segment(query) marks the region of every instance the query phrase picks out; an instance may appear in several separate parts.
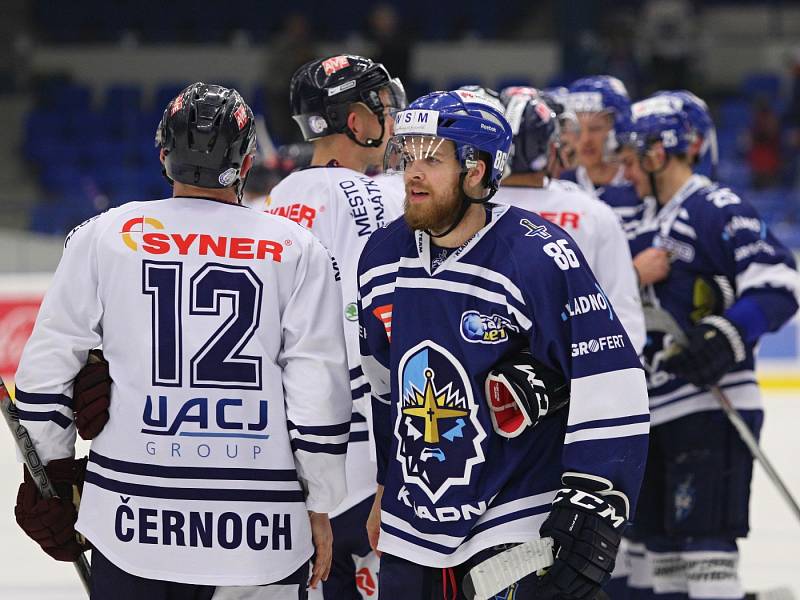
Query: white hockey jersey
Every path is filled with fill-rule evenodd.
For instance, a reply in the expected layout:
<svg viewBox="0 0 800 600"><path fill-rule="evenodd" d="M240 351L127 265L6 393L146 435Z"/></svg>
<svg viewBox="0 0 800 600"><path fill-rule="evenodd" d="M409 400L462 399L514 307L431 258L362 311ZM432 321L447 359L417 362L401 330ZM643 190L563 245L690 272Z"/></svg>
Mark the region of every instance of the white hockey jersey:
<svg viewBox="0 0 800 600"><path fill-rule="evenodd" d="M357 295L356 271L359 258L366 241L372 233L402 215L404 194L401 176L397 185L397 176L381 176L379 180L350 169L338 167L311 167L294 172L273 188L266 202L267 212L284 216L308 228L328 249L335 258L341 271L344 326L350 375L351 396L354 404L353 419L347 457L347 497L331 516L338 515L375 493L375 464L370 458L368 445L369 385L361 367L358 336Z"/></svg>
<svg viewBox="0 0 800 600"><path fill-rule="evenodd" d="M550 180L545 188L501 186L492 200L499 204L506 204L534 212L566 230L578 244L602 288L613 306L638 355L645 345L646 334L637 281L626 236L617 217L609 206L598 201L572 182L559 180ZM565 313L569 315L593 309L593 302L603 302L604 298L575 299L574 305L565 307Z"/></svg>
<svg viewBox="0 0 800 600"><path fill-rule="evenodd" d="M126 204L87 221L68 235L63 255L22 356L16 378L19 413L44 461L73 456L75 435L71 405L72 382L91 349L101 344L113 379L109 423L92 443L77 529L118 567L140 577L208 585L260 585L285 578L311 557L313 549L307 511L329 512L345 497L344 466L350 419L344 340L335 262L315 238L296 224L240 206L199 198L173 198Z"/></svg>

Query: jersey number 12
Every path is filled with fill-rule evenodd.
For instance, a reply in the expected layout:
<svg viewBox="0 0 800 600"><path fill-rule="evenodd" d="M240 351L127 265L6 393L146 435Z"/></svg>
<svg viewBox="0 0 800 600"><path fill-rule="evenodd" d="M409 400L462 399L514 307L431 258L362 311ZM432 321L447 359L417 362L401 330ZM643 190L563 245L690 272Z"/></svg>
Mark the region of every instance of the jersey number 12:
<svg viewBox="0 0 800 600"><path fill-rule="evenodd" d="M242 351L259 326L263 284L249 267L207 263L191 276L189 287L189 317L220 316L223 298L229 298L232 308L230 315L193 355L189 362L190 386L196 388L261 389L261 357L244 355ZM152 382L154 386L179 387L183 385L183 319L182 278L183 264L178 262L143 261L143 294L151 296L152 312Z"/></svg>

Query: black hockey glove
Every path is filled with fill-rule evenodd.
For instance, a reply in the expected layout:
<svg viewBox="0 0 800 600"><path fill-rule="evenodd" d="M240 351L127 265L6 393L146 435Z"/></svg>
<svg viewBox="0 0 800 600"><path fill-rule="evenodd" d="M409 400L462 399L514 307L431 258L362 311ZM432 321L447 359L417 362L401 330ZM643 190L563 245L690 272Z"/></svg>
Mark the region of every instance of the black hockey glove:
<svg viewBox="0 0 800 600"><path fill-rule="evenodd" d="M746 360L746 347L742 334L736 325L724 317L717 315L712 315L701 319L695 327L687 331L688 343L685 347L678 347L675 352L663 362L663 369L680 377L699 387L714 385L737 364Z"/></svg>
<svg viewBox="0 0 800 600"><path fill-rule="evenodd" d="M111 380L109 372L109 366L100 350L92 350L86 365L79 372L74 381L73 390L73 409L77 431L83 440L89 440L93 439L102 431L109 418Z"/></svg>
<svg viewBox="0 0 800 600"><path fill-rule="evenodd" d="M16 521L25 534L37 543L49 555L56 560L70 562L77 560L78 556L88 548L87 544L76 537L75 525L77 518L76 506L73 500L77 490L78 496L82 489L86 466L86 458L78 459L66 458L51 461L46 467L47 473L59 496L47 499L43 498L27 469L23 467L24 479L18 490L17 501L14 511Z"/></svg>
<svg viewBox="0 0 800 600"><path fill-rule="evenodd" d="M610 578L628 514L628 501L625 495L614 490L607 480L577 473L566 473L561 480L567 486L580 486L562 488L556 495L549 515L540 528L540 535L552 537L554 541L554 563L538 583L536 599L562 598L588 600L595 597L602 587Z"/></svg>
<svg viewBox="0 0 800 600"><path fill-rule="evenodd" d="M518 436L525 428L534 426L538 421L562 407L568 402L570 389L564 376L535 359L526 348L518 353L502 360L491 369L485 381L485 394L491 410L490 413L494 429L501 436L511 438Z"/></svg>

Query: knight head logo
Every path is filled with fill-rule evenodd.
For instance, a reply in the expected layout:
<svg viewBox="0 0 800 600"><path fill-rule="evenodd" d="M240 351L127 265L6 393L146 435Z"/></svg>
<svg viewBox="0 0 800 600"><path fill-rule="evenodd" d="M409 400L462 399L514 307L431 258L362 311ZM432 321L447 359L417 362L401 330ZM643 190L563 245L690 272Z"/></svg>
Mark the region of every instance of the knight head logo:
<svg viewBox="0 0 800 600"><path fill-rule="evenodd" d="M430 341L424 341L408 351L400 361L401 405L398 409L395 425L395 435L398 440L397 460L401 462L405 483L418 485L433 502L437 502L452 485L469 485L472 468L485 460L481 443L487 435L478 418L478 409L468 377L462 365L445 349Z"/></svg>
<svg viewBox="0 0 800 600"><path fill-rule="evenodd" d="M147 230L145 227L155 230L163 230L164 226L160 221L154 218L146 217L138 217L128 220L123 226L121 232L122 240L127 247L134 251L138 251L138 244L134 236L140 236Z"/></svg>

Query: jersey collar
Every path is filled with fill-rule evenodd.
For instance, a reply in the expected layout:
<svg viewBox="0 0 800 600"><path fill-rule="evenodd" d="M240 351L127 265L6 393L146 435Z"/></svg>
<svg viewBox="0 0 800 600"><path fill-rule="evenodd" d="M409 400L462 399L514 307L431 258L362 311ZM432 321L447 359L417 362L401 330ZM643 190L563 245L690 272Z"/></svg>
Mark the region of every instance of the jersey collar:
<svg viewBox="0 0 800 600"><path fill-rule="evenodd" d="M577 183L583 188L588 191L599 197L599 195L603 192L605 187L614 186L622 186L627 184L627 181L624 177L624 169L621 165L612 179L607 185L596 188L594 184L591 180L585 168L585 167L579 165L576 169L575 174Z"/></svg>
<svg viewBox="0 0 800 600"><path fill-rule="evenodd" d="M435 270L437 274L444 271L451 265L467 254L497 222L507 211L510 207L507 205L492 205L491 210L492 217L490 222L478 231L460 247L450 254ZM427 233L418 230L414 232L417 252L423 267L429 275L433 274L431 270L431 238Z"/></svg>
<svg viewBox="0 0 800 600"><path fill-rule="evenodd" d="M710 180L701 175L693 174L687 180L678 190L673 196L657 213L656 218L658 224L658 229L661 237L668 237L673 225L678 218L683 204L687 198L696 192L697 190L711 184Z"/></svg>

